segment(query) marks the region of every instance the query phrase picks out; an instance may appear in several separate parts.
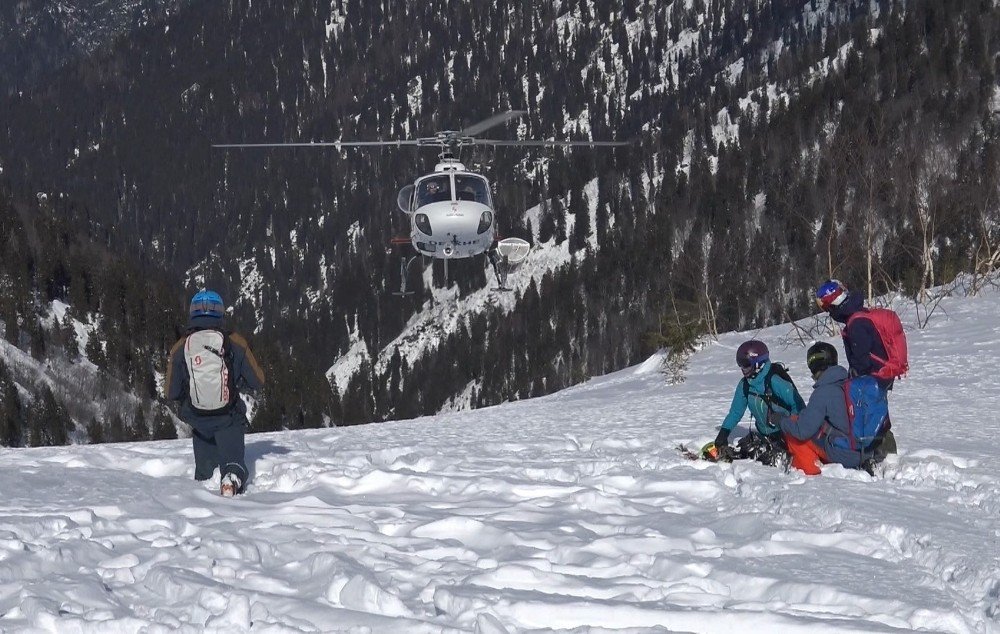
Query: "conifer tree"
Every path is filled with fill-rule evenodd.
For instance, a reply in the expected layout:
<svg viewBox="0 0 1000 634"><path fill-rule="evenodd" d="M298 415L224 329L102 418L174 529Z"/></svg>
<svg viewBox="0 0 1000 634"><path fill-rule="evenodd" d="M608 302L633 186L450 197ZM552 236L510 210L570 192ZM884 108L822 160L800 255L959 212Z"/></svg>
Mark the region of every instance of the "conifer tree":
<svg viewBox="0 0 1000 634"><path fill-rule="evenodd" d="M42 386L40 410L39 414L43 430L45 444L56 446L68 444L68 432L71 426L68 414L62 406L58 403L54 394L50 387L46 384Z"/></svg>
<svg viewBox="0 0 1000 634"><path fill-rule="evenodd" d="M133 416L130 431L131 440L138 441L148 440L150 437L150 430L146 420L145 412L141 406L137 406Z"/></svg>
<svg viewBox="0 0 1000 634"><path fill-rule="evenodd" d="M586 248L591 231L591 227L589 207L582 189L574 188L570 193L569 213L574 217L574 224L569 246L572 253Z"/></svg>
<svg viewBox="0 0 1000 634"><path fill-rule="evenodd" d="M17 389L9 370L4 362L0 358L0 444L10 447L21 447L24 440L24 425L22 408Z"/></svg>
<svg viewBox="0 0 1000 634"><path fill-rule="evenodd" d="M80 355L79 343L73 319L68 310L64 315L61 326L63 343L67 356L71 361L75 361L79 359Z"/></svg>
<svg viewBox="0 0 1000 634"><path fill-rule="evenodd" d="M100 444L106 442L106 435L104 425L95 417L93 417L87 427L88 439L91 444Z"/></svg>
<svg viewBox="0 0 1000 634"><path fill-rule="evenodd" d="M29 431L28 447L39 447L45 444L45 432L42 419L38 408L28 410L27 420Z"/></svg>
<svg viewBox="0 0 1000 634"><path fill-rule="evenodd" d="M107 441L112 442L121 442L127 439L125 424L123 419L120 413L115 412L112 417L110 423L107 436Z"/></svg>
<svg viewBox="0 0 1000 634"><path fill-rule="evenodd" d="M99 337L98 331L96 328L90 335L85 346L85 353L88 359L99 368L104 368L106 365L104 350Z"/></svg>
<svg viewBox="0 0 1000 634"><path fill-rule="evenodd" d="M157 407L153 423L152 436L154 440L177 439L177 434L176 427L172 419L169 415L165 407Z"/></svg>

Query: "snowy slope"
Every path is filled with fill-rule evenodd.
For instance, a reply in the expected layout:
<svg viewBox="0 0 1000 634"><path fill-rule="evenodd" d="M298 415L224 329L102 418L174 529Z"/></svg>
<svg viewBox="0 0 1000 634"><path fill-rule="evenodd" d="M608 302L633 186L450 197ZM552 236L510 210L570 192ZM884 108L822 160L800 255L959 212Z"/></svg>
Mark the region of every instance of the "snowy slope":
<svg viewBox="0 0 1000 634"><path fill-rule="evenodd" d="M996 413L1000 404L996 360L1000 355L1000 296L949 300L927 330L910 332L913 370L891 396L900 453L878 478L832 466L815 479L754 464L715 465L685 461L672 449L679 441L697 445L714 437L738 378L732 356L747 333L725 335L692 357L684 383L667 386L654 360L542 399L412 421L251 436L247 454L256 475L249 496L225 501L192 479L193 467L185 441L0 452L0 631L81 632L242 631L513 632L558 630L715 631L1000 632L1000 485L997 481ZM784 325L758 333L804 382L803 347Z"/></svg>

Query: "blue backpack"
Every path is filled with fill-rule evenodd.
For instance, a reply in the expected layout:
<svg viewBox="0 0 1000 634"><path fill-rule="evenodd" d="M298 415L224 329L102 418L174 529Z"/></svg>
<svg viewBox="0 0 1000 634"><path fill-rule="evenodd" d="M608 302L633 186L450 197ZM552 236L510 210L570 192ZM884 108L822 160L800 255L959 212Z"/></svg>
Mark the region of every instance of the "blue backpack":
<svg viewBox="0 0 1000 634"><path fill-rule="evenodd" d="M881 388L877 379L872 376L861 376L845 381L844 390L850 432L848 439L839 438L833 441L839 446L855 451L867 449L876 439L882 430L888 417L888 406L886 392Z"/></svg>

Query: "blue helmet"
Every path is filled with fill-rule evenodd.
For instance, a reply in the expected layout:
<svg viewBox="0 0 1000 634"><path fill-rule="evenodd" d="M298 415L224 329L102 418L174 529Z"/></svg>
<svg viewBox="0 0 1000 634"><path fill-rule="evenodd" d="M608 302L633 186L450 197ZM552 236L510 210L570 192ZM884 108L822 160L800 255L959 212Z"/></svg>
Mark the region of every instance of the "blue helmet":
<svg viewBox="0 0 1000 634"><path fill-rule="evenodd" d="M224 304L222 298L217 292L209 290L204 290L195 294L191 301L189 316L192 317L207 316L221 318L224 316Z"/></svg>

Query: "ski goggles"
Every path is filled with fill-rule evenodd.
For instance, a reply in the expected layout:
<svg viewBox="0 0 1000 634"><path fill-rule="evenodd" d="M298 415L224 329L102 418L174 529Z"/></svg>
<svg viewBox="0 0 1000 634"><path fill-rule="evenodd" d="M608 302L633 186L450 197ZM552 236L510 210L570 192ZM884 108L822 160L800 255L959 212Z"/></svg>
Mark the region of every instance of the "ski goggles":
<svg viewBox="0 0 1000 634"><path fill-rule="evenodd" d="M750 361L737 363L742 373L745 378L751 378L757 374L768 359L768 357L758 357Z"/></svg>
<svg viewBox="0 0 1000 634"><path fill-rule="evenodd" d="M831 361L827 355L822 353L815 353L807 357L807 366L810 372L815 375L821 368L825 369L831 365Z"/></svg>

